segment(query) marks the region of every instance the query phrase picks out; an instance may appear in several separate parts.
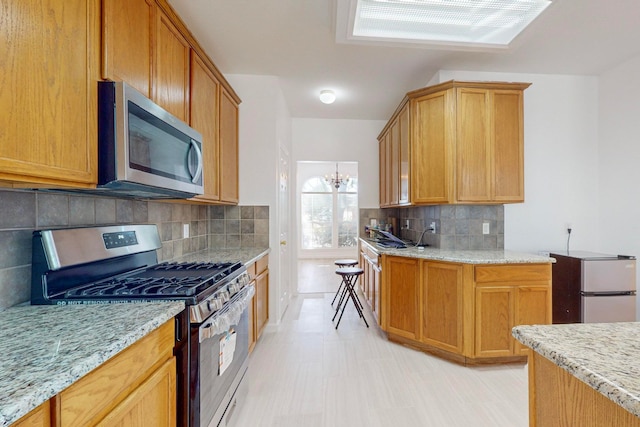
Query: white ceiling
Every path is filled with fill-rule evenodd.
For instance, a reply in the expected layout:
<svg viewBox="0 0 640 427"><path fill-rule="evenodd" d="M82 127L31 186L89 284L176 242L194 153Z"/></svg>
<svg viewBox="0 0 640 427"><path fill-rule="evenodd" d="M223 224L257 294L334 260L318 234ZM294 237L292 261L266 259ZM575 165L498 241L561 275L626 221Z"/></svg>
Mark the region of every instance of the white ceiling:
<svg viewBox="0 0 640 427"><path fill-rule="evenodd" d="M301 118L388 119L406 92L424 86L438 70L455 70L596 75L640 54L640 0L557 0L515 40L508 50L477 52L423 47L336 43L337 11L344 7L344 0L169 0L205 50L224 74L270 75L278 77L292 117ZM339 96L333 105L324 105L318 99L319 90L331 88Z"/></svg>

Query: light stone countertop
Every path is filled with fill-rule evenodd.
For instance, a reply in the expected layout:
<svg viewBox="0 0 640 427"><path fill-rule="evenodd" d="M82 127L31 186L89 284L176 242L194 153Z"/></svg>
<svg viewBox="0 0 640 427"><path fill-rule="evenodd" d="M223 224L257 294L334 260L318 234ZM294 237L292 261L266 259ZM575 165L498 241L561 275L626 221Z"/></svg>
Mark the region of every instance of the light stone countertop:
<svg viewBox="0 0 640 427"><path fill-rule="evenodd" d="M184 309L184 302L159 302L155 303L48 306L15 306L0 312L0 426L7 426L63 390L89 372L171 319Z"/></svg>
<svg viewBox="0 0 640 427"><path fill-rule="evenodd" d="M241 248L239 249L209 249L181 257L175 260L181 262L234 262L239 261L246 265L256 261L270 252L270 248Z"/></svg>
<svg viewBox="0 0 640 427"><path fill-rule="evenodd" d="M589 323L553 325L521 326L513 328L513 336L519 341L554 363L628 411L640 418L640 365L638 361L640 354L640 322L628 323Z"/></svg>
<svg viewBox="0 0 640 427"><path fill-rule="evenodd" d="M380 254L443 261L472 264L511 264L534 263L554 263L555 259L550 257L526 253L502 250L447 250L429 247L421 248L409 246L403 249L384 248L377 245L375 241L368 239L361 239L372 247Z"/></svg>

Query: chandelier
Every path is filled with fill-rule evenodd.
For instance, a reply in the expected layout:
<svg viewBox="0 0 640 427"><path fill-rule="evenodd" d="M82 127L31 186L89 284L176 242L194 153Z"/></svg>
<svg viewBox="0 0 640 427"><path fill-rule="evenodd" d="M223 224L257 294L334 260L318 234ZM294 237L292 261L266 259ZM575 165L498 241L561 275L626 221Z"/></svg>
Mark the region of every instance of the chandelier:
<svg viewBox="0 0 640 427"><path fill-rule="evenodd" d="M347 175L343 178L342 173L341 175L338 171L338 163L336 163L336 170L335 174L330 175L325 175L325 181L330 185L331 185L337 189L339 189L341 185L345 185L347 184L349 180L349 176Z"/></svg>

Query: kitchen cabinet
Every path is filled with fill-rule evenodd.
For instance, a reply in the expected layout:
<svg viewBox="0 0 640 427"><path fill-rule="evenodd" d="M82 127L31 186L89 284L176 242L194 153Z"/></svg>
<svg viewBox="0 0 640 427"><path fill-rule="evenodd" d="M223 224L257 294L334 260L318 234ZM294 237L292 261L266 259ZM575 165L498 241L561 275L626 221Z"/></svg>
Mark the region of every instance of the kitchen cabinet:
<svg viewBox="0 0 640 427"><path fill-rule="evenodd" d="M390 201L386 206L423 205L438 204L515 203L524 201L524 170L523 91L530 85L526 83L475 82L449 81L441 84L409 92L379 136L379 140L389 135L398 124L407 123L408 131L404 133L407 140L406 165L402 144L398 144L399 199ZM381 186L395 186L396 176L389 173L387 166ZM402 196L402 188L407 187L408 197L405 201ZM402 125L400 127L398 139L403 142ZM408 179L406 185L401 181L405 175Z"/></svg>
<svg viewBox="0 0 640 427"><path fill-rule="evenodd" d="M2 3L2 23L0 27L0 48L2 52L0 98L0 181L3 186L41 186L90 187L97 182L97 87L95 83L99 78L100 0L43 0L36 2L11 0Z"/></svg>
<svg viewBox="0 0 640 427"><path fill-rule="evenodd" d="M266 255L246 267L250 277L250 280L255 288L255 292L249 312L249 351L251 352L262 333L269 319L269 284L268 255Z"/></svg>
<svg viewBox="0 0 640 427"><path fill-rule="evenodd" d="M50 405L50 401L45 401L45 402L15 422L12 426L15 427L51 427Z"/></svg>
<svg viewBox="0 0 640 427"><path fill-rule="evenodd" d="M156 38L154 60L153 86L152 97L159 105L178 118L185 122L189 122L190 46L186 39L162 9L158 8L156 22Z"/></svg>
<svg viewBox="0 0 640 427"><path fill-rule="evenodd" d="M511 331L514 326L526 324L551 324L551 264L474 264L388 255L382 251L382 276L380 306L381 320L379 324L390 340L411 346L463 364L498 363L526 360L527 350L512 337ZM361 248L361 263L368 264Z"/></svg>
<svg viewBox="0 0 640 427"><path fill-rule="evenodd" d="M238 134L238 121L239 115L238 108L238 104L230 92L222 87L220 93L220 137L219 150L220 186L220 201L232 204L237 204L239 199L239 179L238 175L239 171L238 166L239 157Z"/></svg>
<svg viewBox="0 0 640 427"><path fill-rule="evenodd" d="M381 297L380 290L382 268L379 261L380 257L378 253L368 244L360 241L360 266L363 270L363 274L360 279L359 284L365 301L379 326L381 322L380 307L380 301Z"/></svg>
<svg viewBox="0 0 640 427"><path fill-rule="evenodd" d="M174 321L170 320L160 327L85 376L53 398L52 405L56 410L56 418L62 426L85 425L172 426L176 426L176 366L173 354L174 338Z"/></svg>
<svg viewBox="0 0 640 427"><path fill-rule="evenodd" d="M419 310L419 263L418 259L392 256L384 256L383 273L384 277L383 286L384 302L383 329L392 334L413 340L418 340Z"/></svg>
<svg viewBox="0 0 640 427"><path fill-rule="evenodd" d="M571 374L539 354L532 351L529 360L529 426L533 427L556 426L571 426L590 427L613 426L640 427L640 421L638 417Z"/></svg>
<svg viewBox="0 0 640 427"><path fill-rule="evenodd" d="M192 50L191 55L191 96L190 125L202 134L203 140L202 152L204 164L208 166L203 170L204 182L204 195L195 196L195 200L211 201L216 202L220 200L219 118L219 101L220 83L198 55Z"/></svg>
<svg viewBox="0 0 640 427"><path fill-rule="evenodd" d="M511 334L511 329L515 326L525 324L551 324L551 305L550 266L542 265L501 266L476 266L475 277L475 357L505 357L526 355L526 349L518 343Z"/></svg>
<svg viewBox="0 0 640 427"><path fill-rule="evenodd" d="M406 103L390 125L386 132L379 138L380 154L380 203L381 207L397 206L407 204L409 200L409 115L408 104Z"/></svg>
<svg viewBox="0 0 640 427"><path fill-rule="evenodd" d="M438 348L458 353L463 353L463 265L426 261L422 261L422 274L420 283L421 301L421 331L420 341Z"/></svg>
<svg viewBox="0 0 640 427"><path fill-rule="evenodd" d="M130 0L125 2L114 0L102 0L102 27L103 31L102 48L102 77L107 80L118 81L124 81L150 99L152 95L152 61L153 43L156 26L156 5L154 0Z"/></svg>

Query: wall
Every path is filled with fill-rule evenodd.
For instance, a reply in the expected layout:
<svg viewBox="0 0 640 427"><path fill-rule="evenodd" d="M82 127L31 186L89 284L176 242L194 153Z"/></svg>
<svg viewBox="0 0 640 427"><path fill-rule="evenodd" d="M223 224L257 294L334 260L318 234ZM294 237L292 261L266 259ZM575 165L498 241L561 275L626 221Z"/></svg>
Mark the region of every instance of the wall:
<svg viewBox="0 0 640 427"><path fill-rule="evenodd" d="M600 95L599 110L599 163L600 173L599 192L600 196L599 211L599 227L601 231L598 243L598 249L606 253L635 255L640 258L640 200L638 188L640 181L640 144L638 140L640 133L640 55L600 75L599 90ZM640 269L637 269L637 283L640 284ZM637 306L640 319L640 300Z"/></svg>
<svg viewBox="0 0 640 427"><path fill-rule="evenodd" d="M162 246L157 255L160 261L174 260L184 255L210 248L265 247L269 233L268 223L269 211L267 206L209 206L192 204L109 198L47 192L0 190L0 310L30 300L32 232L37 229L62 228L84 226L126 224L157 224ZM190 238L183 238L183 224L190 224Z"/></svg>
<svg viewBox="0 0 640 427"><path fill-rule="evenodd" d="M598 135L598 79L594 77L454 71L442 70L437 77L440 82L454 79L532 82L524 94L525 170L525 203L504 205L504 249L531 252L566 249L567 238L566 229L568 224L572 225L571 248L586 250L597 250L599 245L599 220L598 207L600 188L599 184Z"/></svg>
<svg viewBox="0 0 640 427"><path fill-rule="evenodd" d="M269 324L274 325L279 323L292 293L291 287L293 283L289 269L290 258L295 252L291 249L281 254L279 240L280 213L279 198L279 174L280 150L283 146L285 151L291 153L291 119L277 77L235 74L225 76L238 94L242 101L239 107L240 120L239 137L239 178L240 192L239 197L241 205L267 205L271 213L269 219L270 235L269 246L273 249L269 257L269 312Z"/></svg>

